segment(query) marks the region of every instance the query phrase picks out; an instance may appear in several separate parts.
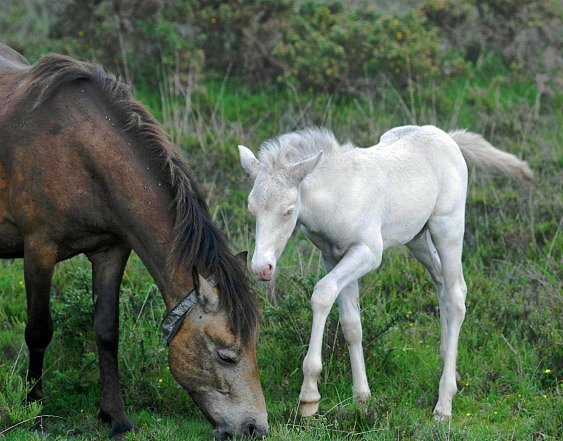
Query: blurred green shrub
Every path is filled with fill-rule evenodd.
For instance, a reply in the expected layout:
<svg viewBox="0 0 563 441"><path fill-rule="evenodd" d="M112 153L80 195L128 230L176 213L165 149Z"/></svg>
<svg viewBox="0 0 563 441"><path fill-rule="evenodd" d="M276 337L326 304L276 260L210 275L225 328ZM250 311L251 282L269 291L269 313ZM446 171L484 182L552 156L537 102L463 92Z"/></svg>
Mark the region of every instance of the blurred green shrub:
<svg viewBox="0 0 563 441"><path fill-rule="evenodd" d="M249 82L260 81L268 81L288 68L272 51L286 32L290 29L297 18L294 13L295 0L236 0L227 2L216 0L202 2L196 1L189 1L194 25L198 29L205 55L207 66L220 71L239 75Z"/></svg>
<svg viewBox="0 0 563 441"><path fill-rule="evenodd" d="M400 89L412 81L438 80L464 72L470 62L475 62L486 53L497 52L503 55L503 62L526 74L561 72L560 8L551 0L424 0L419 8L377 10L373 3L349 4L341 0L235 0L227 2L214 0L63 0L44 26L26 25L29 29L50 29L48 42L42 46L83 58L95 59L132 82L144 81L156 87L171 71L181 84L199 76L203 70L236 76L251 84L287 82L298 89L353 92L377 86L384 77ZM8 8L0 14L0 24L26 16L26 12L49 11L44 0L29 0L24 7L15 0L8 0ZM25 35L16 33L12 25L7 44L13 35L19 49L25 46ZM29 39L29 45L38 45L36 39Z"/></svg>
<svg viewBox="0 0 563 441"><path fill-rule="evenodd" d="M93 59L124 76L130 82L141 79L155 78L155 72L173 70L184 76L191 74L199 75L203 66L203 51L196 43L197 36L189 18L187 2L168 2L164 0L71 0L51 30L51 37L58 40L61 50L76 56Z"/></svg>
<svg viewBox="0 0 563 441"><path fill-rule="evenodd" d="M532 74L544 73L551 74L560 74L563 63L561 32L561 20L563 10L560 3L552 0L426 0L420 10L440 32L442 45L463 51L466 59L474 62L483 54L491 52L501 53L508 64Z"/></svg>
<svg viewBox="0 0 563 441"><path fill-rule="evenodd" d="M341 3L325 4L321 5L310 2L302 6L291 29L283 35L283 40L274 48L274 53L287 67L284 73L299 85L316 89L333 90L339 89L354 90L361 84L379 81L383 75L402 87L410 79L425 79L441 75L439 66L444 55L438 52L438 38L436 30L429 26L425 17L410 12L400 17L388 16L379 16L374 10L341 12Z"/></svg>

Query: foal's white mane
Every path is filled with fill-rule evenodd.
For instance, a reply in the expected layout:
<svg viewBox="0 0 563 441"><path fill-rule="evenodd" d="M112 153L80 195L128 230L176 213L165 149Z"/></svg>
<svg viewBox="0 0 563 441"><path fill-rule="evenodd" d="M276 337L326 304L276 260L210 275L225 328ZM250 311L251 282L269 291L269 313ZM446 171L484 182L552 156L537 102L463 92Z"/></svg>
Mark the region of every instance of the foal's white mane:
<svg viewBox="0 0 563 441"><path fill-rule="evenodd" d="M350 143L340 144L336 139L332 131L325 128L316 127L313 127L282 135L263 143L260 148L258 156L260 163L270 172L286 168L291 165L313 157L319 152L323 150L323 156L334 156L352 150L357 147Z"/></svg>

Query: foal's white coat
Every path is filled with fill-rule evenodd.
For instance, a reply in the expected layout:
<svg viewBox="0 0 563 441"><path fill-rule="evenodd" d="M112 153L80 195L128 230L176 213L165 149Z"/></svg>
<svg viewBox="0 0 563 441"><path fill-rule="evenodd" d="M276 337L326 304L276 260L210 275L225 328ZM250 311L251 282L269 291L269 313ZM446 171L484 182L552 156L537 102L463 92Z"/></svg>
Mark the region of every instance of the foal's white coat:
<svg viewBox="0 0 563 441"><path fill-rule="evenodd" d="M256 218L256 244L251 266L258 279L271 280L276 263L297 223L302 225L307 235L320 250L328 272L316 285L312 295L313 323L308 352L303 363L304 378L300 395L302 415L311 415L317 411L320 398L317 383L322 368L321 347L326 319L334 302L338 300L341 326L348 344L352 370L354 394L359 401L366 401L370 396L363 355L359 301L358 278L380 266L383 250L404 243L430 273L439 294L441 333L440 351L444 366L439 386L439 397L433 413L439 419L451 417L452 398L456 392L456 363L459 332L465 315L466 285L463 276L461 262L467 182L467 169L464 157L479 165L488 166L515 177L531 179L533 175L526 163L493 147L479 135L460 131L448 134L433 126L403 126L386 132L375 147L357 148L351 144L340 145L330 131L315 128L283 135L262 145L258 160L248 148L239 145L241 166L256 180L249 196L249 208Z"/></svg>

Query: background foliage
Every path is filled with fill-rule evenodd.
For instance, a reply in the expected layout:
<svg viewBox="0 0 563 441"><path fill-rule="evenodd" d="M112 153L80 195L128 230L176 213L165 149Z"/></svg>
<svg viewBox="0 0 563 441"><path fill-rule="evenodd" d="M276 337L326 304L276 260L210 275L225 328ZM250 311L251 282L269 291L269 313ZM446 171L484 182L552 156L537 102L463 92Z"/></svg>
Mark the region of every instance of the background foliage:
<svg viewBox="0 0 563 441"><path fill-rule="evenodd" d="M159 0L4 0L0 9L0 39L35 61L43 52L56 51L101 62L132 85L138 98L149 106L184 153L204 186L215 221L229 234L236 249L252 249L253 221L245 205L250 183L238 166L236 145L242 143L256 149L263 139L312 124L329 126L341 141L349 139L359 145L373 145L385 129L404 124L434 124L444 129L464 128L484 134L493 144L527 159L537 176L532 187L472 170L467 206L464 269L469 288L467 315L460 342L459 369L461 376L452 422L442 425L430 420L440 374L438 304L429 276L403 249L386 252L381 270L362 278L361 291L366 361L373 397L366 407L357 407L351 398L350 364L335 310L329 318L324 341L321 414L311 419L299 419L297 409L301 362L306 351L311 321L309 298L315 283L324 274L319 254L298 231L284 253L275 286L259 286L264 319L258 354L274 439L365 439L556 440L563 430L562 381L563 375L561 273L561 196L562 136L561 4L555 1L492 0L330 1L292 0L179 1ZM109 429L97 421L98 371L92 332L91 281L88 263L79 257L58 266L52 296L56 334L47 354L45 378L47 397L42 406L22 406L27 353L24 342L25 297L21 261L0 261L0 438L19 440L55 439L64 440L104 439ZM134 440L208 439L209 425L168 373L165 351L158 328L165 309L155 286L137 257L129 260L121 296L121 375L127 410L142 430L127 437Z"/></svg>

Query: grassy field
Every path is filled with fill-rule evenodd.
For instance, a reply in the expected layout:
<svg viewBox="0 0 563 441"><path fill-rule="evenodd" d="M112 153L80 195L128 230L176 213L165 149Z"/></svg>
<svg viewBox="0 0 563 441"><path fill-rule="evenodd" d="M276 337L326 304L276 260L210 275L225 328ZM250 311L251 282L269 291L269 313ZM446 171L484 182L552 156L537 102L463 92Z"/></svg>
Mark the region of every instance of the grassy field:
<svg viewBox="0 0 563 441"><path fill-rule="evenodd" d="M179 99L165 81L159 91L140 84L136 95L152 109L175 141L182 145L188 161L204 186L215 221L227 232L237 250L253 248L253 221L245 206L250 183L238 165L237 143L256 149L263 139L312 124L329 126L341 141L348 139L361 146L375 145L380 134L392 127L409 123L436 125L444 129L464 128L481 133L494 144L527 160L537 176L533 185L521 184L473 170L470 177L464 255L465 276L468 286L467 313L461 336L458 367L461 377L452 420L442 425L431 420L440 374L438 301L429 277L404 248L388 251L380 269L361 280L365 358L373 397L366 406L357 406L351 398L351 378L347 350L339 328L337 311L333 311L327 323L323 352L324 368L320 383L322 398L319 416L302 420L297 409L302 360L306 351L311 322L309 298L323 271L319 254L299 231L293 236L280 263L275 287L259 285L263 317L258 355L273 440L498 440L557 440L563 432L563 362L561 277L562 151L563 98L556 93L543 94L535 83L516 79L493 58L484 58L468 75L439 84L414 84L406 94L385 83L373 96L354 97L302 94L288 88L254 91L229 78L207 78L204 94L189 90ZM26 318L22 266L21 261L0 261L0 438L12 440L76 440L105 439L109 429L97 421L98 373L92 329L90 274L86 258L77 257L58 266L53 290L54 338L46 357L45 387L47 396L42 407L25 408L22 404L27 356L23 333ZM134 257L129 260L121 295L120 369L127 412L141 430L126 437L130 440L210 439L210 427L169 373L159 325L165 311L161 296L140 261Z"/></svg>

